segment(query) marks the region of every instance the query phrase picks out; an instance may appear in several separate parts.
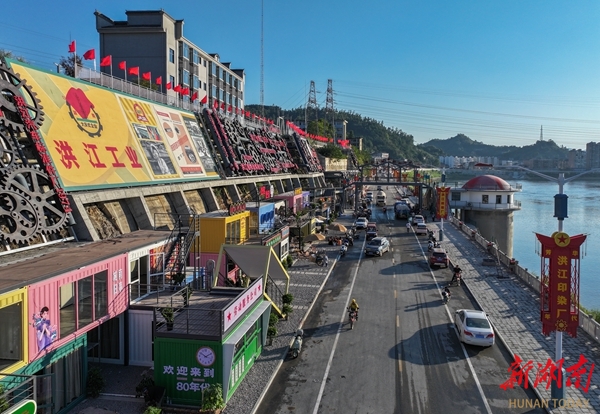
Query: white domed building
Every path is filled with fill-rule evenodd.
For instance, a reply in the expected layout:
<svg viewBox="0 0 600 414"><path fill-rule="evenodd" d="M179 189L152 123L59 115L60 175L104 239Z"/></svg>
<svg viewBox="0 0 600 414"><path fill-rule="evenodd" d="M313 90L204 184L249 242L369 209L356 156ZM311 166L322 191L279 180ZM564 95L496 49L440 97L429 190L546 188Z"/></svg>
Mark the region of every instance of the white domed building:
<svg viewBox="0 0 600 414"><path fill-rule="evenodd" d="M467 224L475 226L485 239L495 242L500 250L506 253L510 258L513 254L513 212L521 209L520 203L514 199L514 194L521 191L520 184L514 187L504 180L496 176L490 175L481 175L471 179L460 188L452 188L450 192L450 207L455 217Z"/></svg>

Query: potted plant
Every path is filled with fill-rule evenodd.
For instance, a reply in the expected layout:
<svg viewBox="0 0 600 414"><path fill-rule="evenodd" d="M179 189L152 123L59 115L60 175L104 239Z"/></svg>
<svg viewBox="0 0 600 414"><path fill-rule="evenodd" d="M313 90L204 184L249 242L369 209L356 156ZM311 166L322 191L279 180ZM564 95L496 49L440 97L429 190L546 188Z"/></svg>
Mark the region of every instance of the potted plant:
<svg viewBox="0 0 600 414"><path fill-rule="evenodd" d="M202 398L201 413L208 414L219 414L225 406L225 403L223 397L223 392L221 384L215 383L203 390L202 394Z"/></svg>
<svg viewBox="0 0 600 414"><path fill-rule="evenodd" d="M293 300L294 297L293 296L291 293L287 293L282 296L282 302L285 304L291 304Z"/></svg>
<svg viewBox="0 0 600 414"><path fill-rule="evenodd" d="M101 369L98 367L93 367L88 371L87 380L87 393L93 398L99 397L101 392L105 385L105 379L103 378Z"/></svg>
<svg viewBox="0 0 600 414"><path fill-rule="evenodd" d="M177 286L181 286L181 285L186 278L186 274L181 272L178 272L171 276L173 284Z"/></svg>
<svg viewBox="0 0 600 414"><path fill-rule="evenodd" d="M173 330L174 321L175 317L174 309L171 307L164 307L166 308L162 308L160 312L166 323L167 329L169 331Z"/></svg>
<svg viewBox="0 0 600 414"><path fill-rule="evenodd" d="M277 327L274 325L270 325L267 330L267 337L269 340L269 345L271 345L274 337L277 336L278 330L277 332Z"/></svg>
<svg viewBox="0 0 600 414"><path fill-rule="evenodd" d="M287 320L287 315L293 312L293 309L291 305L286 303L284 303L282 307L282 312L285 316L286 314L286 318Z"/></svg>

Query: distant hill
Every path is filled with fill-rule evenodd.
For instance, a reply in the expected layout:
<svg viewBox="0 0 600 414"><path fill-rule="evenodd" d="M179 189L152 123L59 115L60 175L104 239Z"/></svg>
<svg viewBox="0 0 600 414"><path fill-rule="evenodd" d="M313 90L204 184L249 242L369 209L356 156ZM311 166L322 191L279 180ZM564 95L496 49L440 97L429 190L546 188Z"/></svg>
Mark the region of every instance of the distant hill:
<svg viewBox="0 0 600 414"><path fill-rule="evenodd" d="M559 147L553 140L541 141L539 140L534 144L522 147L512 146L497 146L485 144L481 142L473 140L463 134L459 134L454 137L442 140L438 139L431 140L417 146L426 151L431 152L440 151L447 156L497 157L501 159L520 161L534 159L567 159L568 155L569 149L565 147Z"/></svg>

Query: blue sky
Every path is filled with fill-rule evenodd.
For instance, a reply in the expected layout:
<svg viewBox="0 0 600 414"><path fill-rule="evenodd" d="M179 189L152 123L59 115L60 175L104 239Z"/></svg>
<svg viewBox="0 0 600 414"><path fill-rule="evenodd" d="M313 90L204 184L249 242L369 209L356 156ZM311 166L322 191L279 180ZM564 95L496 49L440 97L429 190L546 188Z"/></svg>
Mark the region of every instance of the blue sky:
<svg viewBox="0 0 600 414"><path fill-rule="evenodd" d="M434 0L424 1L374 0L370 2L351 0L314 1L232 0L225 2L104 0L95 4L91 2L20 0L17 12L0 15L0 48L10 50L42 68L55 70L54 63L67 54L69 40L76 39L78 54L94 47L99 56L99 37L95 28L95 8L114 20L126 20L125 11L163 9L174 18L185 20L184 36L209 53L219 53L222 60L246 71L246 104L260 104L261 42L261 3L264 11L264 104L290 109L306 106L311 79L315 81L319 106L324 107L328 78L333 80L335 109L352 111L413 135L416 143L449 138L462 133L475 140L494 145L531 145L539 139L542 125L544 140L551 139L563 147L584 149L587 142L600 140L600 2L589 0L574 2L546 0L460 1Z"/></svg>

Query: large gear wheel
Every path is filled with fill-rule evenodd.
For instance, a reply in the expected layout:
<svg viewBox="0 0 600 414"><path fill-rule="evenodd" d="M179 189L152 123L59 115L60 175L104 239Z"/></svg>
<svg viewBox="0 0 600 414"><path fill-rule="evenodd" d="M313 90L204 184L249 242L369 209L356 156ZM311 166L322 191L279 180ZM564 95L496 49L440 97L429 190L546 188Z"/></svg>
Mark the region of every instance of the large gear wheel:
<svg viewBox="0 0 600 414"><path fill-rule="evenodd" d="M18 243L27 242L32 240L41 232L41 223L40 212L32 202L22 195L16 192L10 191L0 191L0 234L6 241Z"/></svg>
<svg viewBox="0 0 600 414"><path fill-rule="evenodd" d="M25 128L14 99L15 96L20 96L24 99L26 107L32 120L39 128L42 125L44 118L43 108L35 92L30 89L25 80L20 79L18 75L14 73L12 69L0 64L0 123L11 129L15 132L24 132Z"/></svg>
<svg viewBox="0 0 600 414"><path fill-rule="evenodd" d="M41 221L40 231L47 234L57 233L65 227L68 216L63 210L62 205L47 174L37 167L30 167L20 166L8 170L2 179L3 189L18 192L33 203L37 208L40 213Z"/></svg>

